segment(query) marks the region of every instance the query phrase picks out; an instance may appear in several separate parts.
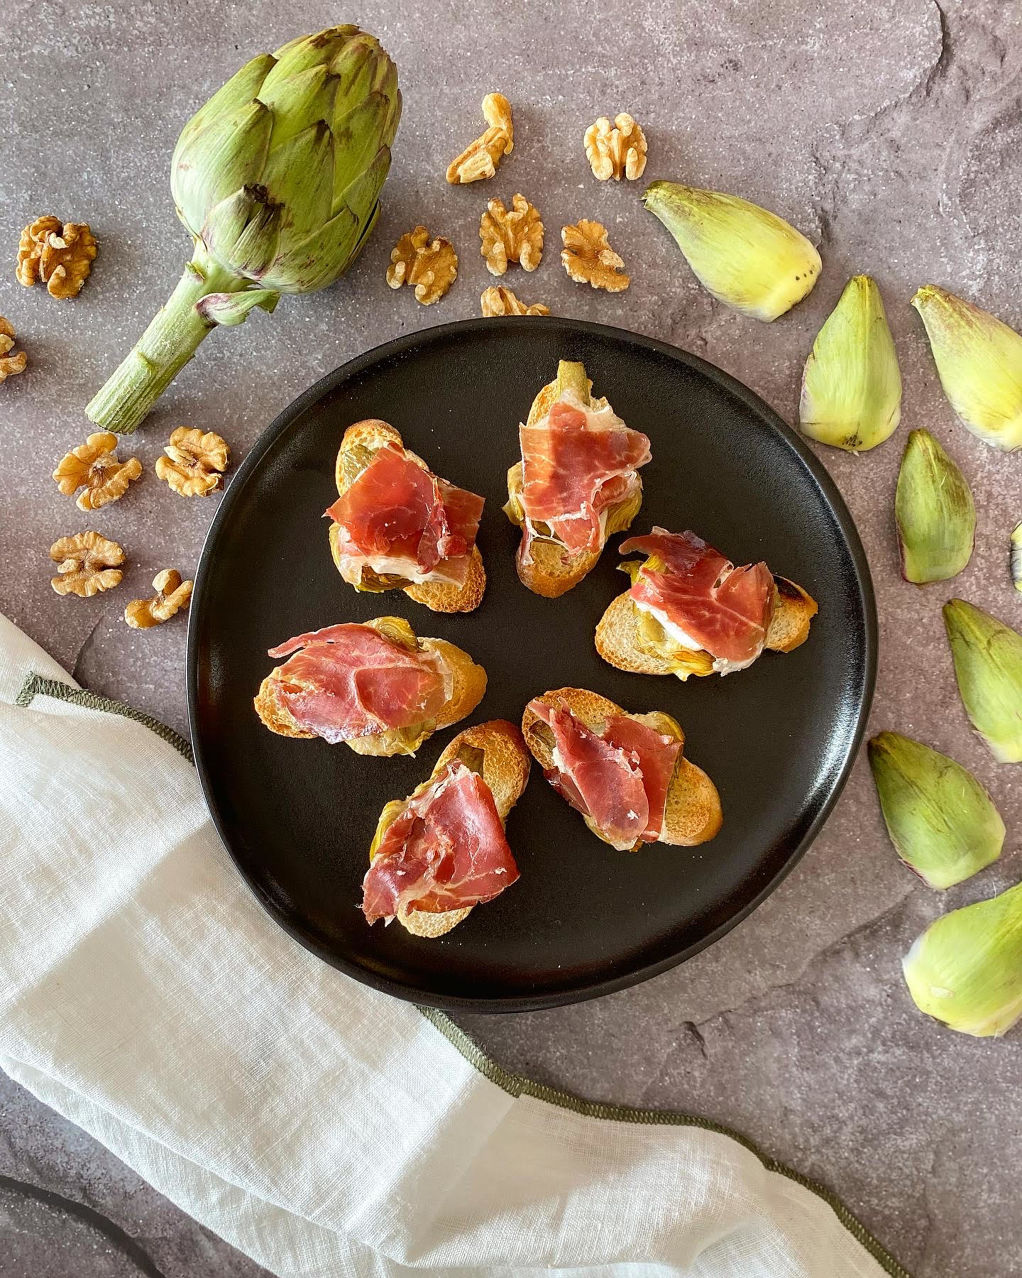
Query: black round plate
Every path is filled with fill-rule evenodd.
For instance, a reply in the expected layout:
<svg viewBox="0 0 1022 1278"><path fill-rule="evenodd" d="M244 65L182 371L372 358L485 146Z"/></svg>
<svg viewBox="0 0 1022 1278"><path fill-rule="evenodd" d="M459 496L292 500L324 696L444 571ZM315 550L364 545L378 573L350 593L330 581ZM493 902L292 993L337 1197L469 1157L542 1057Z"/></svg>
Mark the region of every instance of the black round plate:
<svg viewBox="0 0 1022 1278"><path fill-rule="evenodd" d="M214 823L241 872L267 909L303 945L357 979L415 1002L461 1010L525 1010L593 997L637 982L684 960L731 928L771 891L809 845L839 793L862 733L874 682L877 622L868 568L851 517L822 465L764 402L725 373L683 351L621 330L557 318L471 320L406 336L359 357L319 382L278 417L240 467L213 521L198 569L189 630L189 711L197 765ZM635 854L618 852L598 840L535 769L506 826L522 878L440 940L416 939L398 925L368 927L358 907L369 846L382 804L410 793L427 774L453 732L438 733L412 758L362 758L341 745L275 737L258 722L251 699L273 664L266 649L306 630L387 614L405 616L420 635L445 638L465 648L489 673L488 693L470 722L500 717L518 722L530 697L565 684L595 689L633 712L662 708L682 722L687 756L709 773L720 790L725 824L715 840L691 850L652 844ZM600 661L593 644L594 626L607 604L627 586L614 537L596 571L559 601L535 597L518 582L513 561L519 534L503 516L506 470L517 458L517 426L561 357L580 361L626 423L650 435L653 460L642 472L646 498L633 530L692 528L739 563L760 560L808 589L821 606L808 641L791 655L769 653L737 675L681 681L622 673ZM438 474L487 498L479 538L490 582L483 605L466 617L436 615L399 593L358 594L341 580L330 560L323 510L334 500L333 463L345 427L369 416L387 419Z"/></svg>

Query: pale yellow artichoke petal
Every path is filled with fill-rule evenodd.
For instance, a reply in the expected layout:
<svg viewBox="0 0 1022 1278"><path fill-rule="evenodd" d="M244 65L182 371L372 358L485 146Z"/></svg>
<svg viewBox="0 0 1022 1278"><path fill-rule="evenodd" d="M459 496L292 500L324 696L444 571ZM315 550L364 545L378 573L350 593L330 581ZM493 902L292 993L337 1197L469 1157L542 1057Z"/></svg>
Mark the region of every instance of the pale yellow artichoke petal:
<svg viewBox="0 0 1022 1278"><path fill-rule="evenodd" d="M911 302L923 320L943 389L961 423L984 442L1008 452L1022 447L1022 336L988 312L934 285L920 287Z"/></svg>
<svg viewBox="0 0 1022 1278"><path fill-rule="evenodd" d="M997 618L962 599L953 599L944 606L943 615L962 702L974 727L1000 762L1022 762L1022 636Z"/></svg>
<svg viewBox="0 0 1022 1278"><path fill-rule="evenodd" d="M643 203L670 231L697 278L715 298L746 315L769 322L784 314L812 290L823 266L818 251L806 237L777 215L742 198L665 181L653 182L643 195Z"/></svg>
<svg viewBox="0 0 1022 1278"><path fill-rule="evenodd" d="M979 1037L999 1036L1008 1031L1022 1015L1022 883L994 897L951 912L935 920L915 942L903 960L903 972L910 994L919 1009L957 1031Z"/></svg>
<svg viewBox="0 0 1022 1278"><path fill-rule="evenodd" d="M833 311L820 329L804 369L799 411L800 428L804 434L822 443L851 451L867 451L888 439L900 422L902 387L896 352L878 287L872 278L863 274L850 279Z"/></svg>
<svg viewBox="0 0 1022 1278"><path fill-rule="evenodd" d="M950 579L965 569L972 554L976 524L975 503L968 484L959 468L930 433L921 429L910 432L900 467L896 491L895 512L900 544L903 576L910 582L921 584Z"/></svg>
<svg viewBox="0 0 1022 1278"><path fill-rule="evenodd" d="M1011 544L1010 557L1010 571L1013 584L1017 591L1022 592L1022 521L1013 528L1010 540Z"/></svg>

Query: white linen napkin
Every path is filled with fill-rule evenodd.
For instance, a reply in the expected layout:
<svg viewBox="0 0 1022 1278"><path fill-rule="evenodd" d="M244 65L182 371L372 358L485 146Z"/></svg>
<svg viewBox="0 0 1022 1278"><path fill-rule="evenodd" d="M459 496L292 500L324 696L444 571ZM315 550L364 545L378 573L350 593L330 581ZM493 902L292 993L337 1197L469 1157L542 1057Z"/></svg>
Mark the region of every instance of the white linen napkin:
<svg viewBox="0 0 1022 1278"><path fill-rule="evenodd" d="M165 728L159 736L143 717L82 692L43 651L0 615L0 1068L93 1135L183 1209L282 1278L370 1278L419 1271L441 1274L634 1276L676 1274L694 1278L868 1278L902 1271L848 1214L730 1137L675 1116L583 1105L490 1067L444 1016L430 1016L350 980L299 947L263 912L231 864L206 815L195 773Z"/></svg>

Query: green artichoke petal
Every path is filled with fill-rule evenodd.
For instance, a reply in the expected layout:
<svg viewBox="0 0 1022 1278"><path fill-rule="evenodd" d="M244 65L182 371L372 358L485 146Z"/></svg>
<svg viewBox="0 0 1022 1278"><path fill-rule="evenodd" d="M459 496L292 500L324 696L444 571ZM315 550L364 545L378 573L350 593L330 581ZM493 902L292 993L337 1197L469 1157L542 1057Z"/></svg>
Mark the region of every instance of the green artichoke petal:
<svg viewBox="0 0 1022 1278"><path fill-rule="evenodd" d="M327 123L318 121L278 147L274 142L266 162L260 182L265 187L270 202L282 206L284 214L281 226L281 253L286 255L290 244L301 241L330 218L332 213L332 171L334 167L334 140Z"/></svg>
<svg viewBox="0 0 1022 1278"><path fill-rule="evenodd" d="M339 118L344 116L377 87L377 81L381 78L383 61L381 48L375 38L363 32L353 39L341 50L331 63L331 70L338 76L339 84L333 123Z"/></svg>
<svg viewBox="0 0 1022 1278"><path fill-rule="evenodd" d="M895 505L904 577L909 581L918 584L950 579L965 569L972 554L976 524L975 504L968 484L959 468L929 432L921 429L910 432L898 476Z"/></svg>
<svg viewBox="0 0 1022 1278"><path fill-rule="evenodd" d="M202 227L209 209L248 183L259 181L268 154L273 121L272 112L259 100L253 100L236 111L215 119L203 129L182 149L172 173L172 191L180 217L194 234Z"/></svg>
<svg viewBox="0 0 1022 1278"><path fill-rule="evenodd" d="M278 79L271 85L268 81L259 92L259 99L274 112L272 147L276 149L306 129L321 121L328 124L333 116L338 80L326 66L318 65L285 79Z"/></svg>
<svg viewBox="0 0 1022 1278"><path fill-rule="evenodd" d="M275 58L270 54L262 54L253 58L234 75L197 111L184 127L177 143L172 160L172 169L176 167L180 151L201 130L216 118L234 113L245 106L258 95L266 77L275 64Z"/></svg>
<svg viewBox="0 0 1022 1278"><path fill-rule="evenodd" d="M257 281L278 257L283 211L281 207L269 201L263 187L248 186L236 192L212 209L203 228L201 237L212 255L236 274Z"/></svg>
<svg viewBox="0 0 1022 1278"><path fill-rule="evenodd" d="M281 253L271 268L260 277L260 284L284 293L309 292L328 286L337 279L353 256L361 236L368 233L369 227L360 227L358 220L350 209L344 208L327 222L310 233L304 240L290 243L286 253Z"/></svg>
<svg viewBox="0 0 1022 1278"><path fill-rule="evenodd" d="M361 222L370 214L378 200L379 192L387 176L391 161L391 155L389 149L385 147L379 151L370 164L348 187L334 197L334 214L345 207L349 208Z"/></svg>
<svg viewBox="0 0 1022 1278"><path fill-rule="evenodd" d="M243 291L230 293L215 293L206 295L196 306L199 311L208 322L222 326L235 326L245 321L252 309L260 308L270 313L274 310L280 298L280 294L272 290L258 289L248 289Z"/></svg>
<svg viewBox="0 0 1022 1278"><path fill-rule="evenodd" d="M372 162L382 144L389 146L391 139L385 134L385 125L391 113L391 104L381 93L373 92L344 117L334 122L333 130L335 143L334 156L333 187L334 192L344 192Z"/></svg>
<svg viewBox="0 0 1022 1278"><path fill-rule="evenodd" d="M353 247L344 263L342 270L347 270L361 252L375 226L379 216L381 207L378 201L370 215L363 225Z"/></svg>
<svg viewBox="0 0 1022 1278"><path fill-rule="evenodd" d="M961 698L971 722L1000 762L1022 762L1022 636L992 615L961 599L953 599L944 606L943 614Z"/></svg>
<svg viewBox="0 0 1022 1278"><path fill-rule="evenodd" d="M917 940L903 960L903 972L911 996L921 1011L938 1019L956 1031L979 1037L1003 1035L1022 1016L1022 883L994 897L957 909L935 920Z"/></svg>
<svg viewBox="0 0 1022 1278"><path fill-rule="evenodd" d="M283 79L317 65L329 66L348 43L362 34L357 26L351 24L331 27L317 33L296 38L277 49L274 55L277 64L266 78L270 84L279 79Z"/></svg>

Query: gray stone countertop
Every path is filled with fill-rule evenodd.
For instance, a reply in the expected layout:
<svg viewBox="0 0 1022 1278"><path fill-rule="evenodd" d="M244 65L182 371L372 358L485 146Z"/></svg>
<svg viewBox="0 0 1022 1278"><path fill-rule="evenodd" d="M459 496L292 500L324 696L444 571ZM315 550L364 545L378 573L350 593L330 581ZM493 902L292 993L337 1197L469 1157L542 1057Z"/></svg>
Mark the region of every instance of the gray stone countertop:
<svg viewBox="0 0 1022 1278"><path fill-rule="evenodd" d="M791 421L805 354L851 273L873 273L883 290L905 380L904 423L893 441L862 458L818 449L856 518L875 577L881 625L879 682L870 729L898 728L956 756L992 791L1010 830L1000 863L941 897L900 866L885 835L864 758L817 843L771 898L729 936L684 966L627 992L564 1010L461 1021L498 1061L586 1096L702 1114L740 1130L769 1153L830 1186L916 1276L1022 1276L1020 1041L958 1037L914 1011L898 963L913 938L938 912L1010 885L1022 872L1022 785L971 733L955 690L939 605L955 592L1019 625L1022 605L1006 581L1006 534L1022 514L1019 461L986 447L959 427L941 393L910 295L925 281L950 287L1021 326L1018 192L1022 184L1022 11L1010 0L876 0L871 6L779 0L543 6L537 3L366 0L356 12L313 0L280 6L165 0L139 5L12 0L0 32L0 312L15 324L31 363L1 388L0 608L88 686L184 728L184 620L141 634L126 629L121 610L165 566L192 572L217 499L182 501L151 472L170 429L184 423L221 431L240 460L275 414L317 378L355 354L406 331L475 314L488 277L478 250L478 218L487 198L523 192L541 208L549 244L540 270L504 282L559 314L621 325L694 351L744 380ZM82 407L172 289L189 248L167 192L168 157L183 120L249 55L346 17L377 33L400 65L405 112L378 230L353 271L335 287L211 337L124 452L139 456L148 473L124 500L87 520L49 479L57 459L88 432ZM193 1223L82 1134L8 1082L0 1090L0 1274L14 1278L90 1275L255 1275L256 1267ZM581 152L581 132L598 114L630 110L649 133L648 178L669 177L742 194L776 209L820 243L825 272L810 299L770 327L735 315L702 292L664 230L638 204L639 184L596 184ZM916 589L900 580L892 518L893 483L907 430L930 428L958 460L976 493L980 519L974 559L953 586ZM73 304L20 288L12 276L19 228L42 212L90 222L102 246L90 282ZM127 548L126 583L90 601L58 598L50 588L49 543L92 522ZM429 310L383 282L390 247L419 220L452 239L462 259L458 283ZM570 283L558 264L558 227L585 215L603 220L633 279L616 297ZM492 182L460 189L443 182L445 164L480 129L479 99L498 88L514 103L517 145Z"/></svg>

